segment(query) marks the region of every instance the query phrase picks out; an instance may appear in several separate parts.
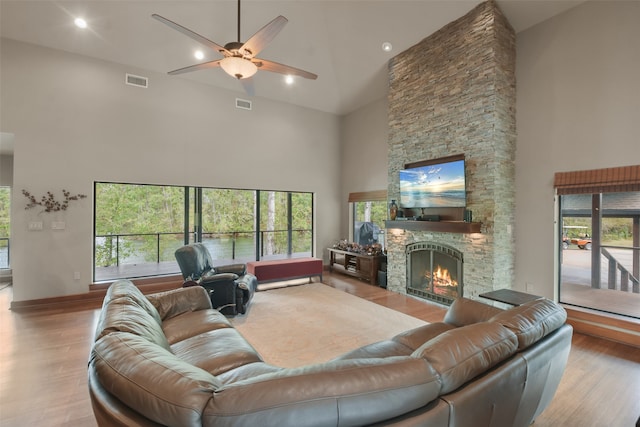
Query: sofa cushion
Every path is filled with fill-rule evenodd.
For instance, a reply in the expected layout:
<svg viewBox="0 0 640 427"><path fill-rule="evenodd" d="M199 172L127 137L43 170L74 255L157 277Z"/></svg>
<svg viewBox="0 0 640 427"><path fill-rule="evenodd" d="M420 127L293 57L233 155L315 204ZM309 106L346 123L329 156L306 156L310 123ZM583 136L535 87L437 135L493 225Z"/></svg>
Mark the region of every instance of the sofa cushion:
<svg viewBox="0 0 640 427"><path fill-rule="evenodd" d="M399 357L343 360L276 371L238 382L226 384L216 391L202 414L206 426L343 426L367 425L397 416L424 406L437 398L440 388L440 378L426 360L405 356Z"/></svg>
<svg viewBox="0 0 640 427"><path fill-rule="evenodd" d="M94 344L90 362L102 386L119 400L151 420L163 425L189 426L202 424L201 412L221 384L213 375L181 360L170 352L135 335L121 332L115 332L103 337Z"/></svg>
<svg viewBox="0 0 640 427"><path fill-rule="evenodd" d="M476 323L488 321L493 316L503 311L501 309L473 300L465 298L457 298L452 304L445 315L443 322L459 327Z"/></svg>
<svg viewBox="0 0 640 427"><path fill-rule="evenodd" d="M397 356L409 356L413 351L413 349L392 340L386 340L366 345L343 354L333 360L343 360L365 358L381 358Z"/></svg>
<svg viewBox="0 0 640 427"><path fill-rule="evenodd" d="M270 374L287 368L277 367L264 362L258 362L243 365L236 368L217 375L216 378L220 380L223 385L226 385L242 381L253 380L255 377L266 374Z"/></svg>
<svg viewBox="0 0 640 427"><path fill-rule="evenodd" d="M566 322L567 315L564 308L550 300L542 298L524 304L498 314L491 318L490 321L499 323L508 328L515 333L518 339L518 351L526 348L544 337L561 326Z"/></svg>
<svg viewBox="0 0 640 427"><path fill-rule="evenodd" d="M212 308L210 299L206 290L199 286L185 287L164 292L152 294L146 297L150 303L154 306L162 320L165 321L177 315L189 312L210 309Z"/></svg>
<svg viewBox="0 0 640 427"><path fill-rule="evenodd" d="M170 350L169 344L160 324L157 320L138 304L138 301L128 296L121 296L117 298L109 300L105 299L98 321L95 336L96 341L104 336L114 332L127 332L138 336L167 350Z"/></svg>
<svg viewBox="0 0 640 427"><path fill-rule="evenodd" d="M186 362L198 367L214 375L220 374L244 365L263 361L262 359L253 347L242 337L238 331L232 328L223 328L210 331L181 341L171 346L172 352Z"/></svg>
<svg viewBox="0 0 640 427"><path fill-rule="evenodd" d="M451 330L443 333L425 343L413 353L413 357L421 357L426 359L440 375L442 380L442 386L441 395L450 392L514 354L517 350L518 340L514 333L497 323L489 322L482 322Z"/></svg>
<svg viewBox="0 0 640 427"><path fill-rule="evenodd" d="M232 326L226 317L219 312L213 309L208 310L190 311L174 317L170 318L162 323L162 328L169 344L174 344L181 341L201 334L210 331L223 328L231 328Z"/></svg>
<svg viewBox="0 0 640 427"><path fill-rule="evenodd" d="M161 318L156 308L144 295L137 286L134 285L131 281L124 279L115 282L110 285L106 293L104 301L105 303L111 300L123 297L128 297L148 313L159 323L161 322Z"/></svg>
<svg viewBox="0 0 640 427"><path fill-rule="evenodd" d="M441 322L435 322L437 323L432 323L409 330L401 333L392 338L392 340L409 348L413 351L420 347L426 342L434 338L442 333L455 328L453 325Z"/></svg>
<svg viewBox="0 0 640 427"><path fill-rule="evenodd" d="M424 343L444 332L455 328L454 326L440 322L436 322L415 328L401 333L390 339L366 345L346 353L333 360L342 360L362 358L379 358L410 355Z"/></svg>

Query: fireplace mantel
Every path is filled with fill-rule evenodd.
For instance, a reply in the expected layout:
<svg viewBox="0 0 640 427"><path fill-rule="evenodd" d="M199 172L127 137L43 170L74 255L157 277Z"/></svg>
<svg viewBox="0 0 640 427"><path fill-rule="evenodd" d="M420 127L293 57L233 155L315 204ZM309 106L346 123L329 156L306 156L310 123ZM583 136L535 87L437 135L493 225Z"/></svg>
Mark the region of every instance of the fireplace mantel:
<svg viewBox="0 0 640 427"><path fill-rule="evenodd" d="M466 234L473 233L481 233L481 223L477 222L451 221L426 221L404 220L388 220L384 222L387 229L401 229L415 231L428 231Z"/></svg>

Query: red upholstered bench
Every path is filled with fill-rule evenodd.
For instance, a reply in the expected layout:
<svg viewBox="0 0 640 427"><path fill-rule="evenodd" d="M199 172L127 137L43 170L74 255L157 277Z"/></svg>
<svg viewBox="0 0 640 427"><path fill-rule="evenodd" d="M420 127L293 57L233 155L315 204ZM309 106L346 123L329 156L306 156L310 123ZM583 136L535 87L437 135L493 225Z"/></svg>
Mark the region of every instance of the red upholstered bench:
<svg viewBox="0 0 640 427"><path fill-rule="evenodd" d="M291 258L287 259L269 260L246 262L247 271L257 277L259 283L289 280L307 277L319 276L322 282L323 263L321 259L313 258Z"/></svg>

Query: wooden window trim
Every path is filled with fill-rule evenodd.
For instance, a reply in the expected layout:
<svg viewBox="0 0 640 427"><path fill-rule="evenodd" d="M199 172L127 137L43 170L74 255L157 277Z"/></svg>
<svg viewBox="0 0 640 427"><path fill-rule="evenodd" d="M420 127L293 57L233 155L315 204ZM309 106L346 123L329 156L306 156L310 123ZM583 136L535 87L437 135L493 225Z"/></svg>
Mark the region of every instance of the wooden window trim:
<svg viewBox="0 0 640 427"><path fill-rule="evenodd" d="M387 201L387 190L377 190L375 191L359 192L349 193L349 197L348 201L351 203L357 202L378 201Z"/></svg>
<svg viewBox="0 0 640 427"><path fill-rule="evenodd" d="M554 185L559 195L574 194L591 194L615 192L621 192L640 191L640 165L627 166L590 170L563 172L556 172L554 180Z"/></svg>

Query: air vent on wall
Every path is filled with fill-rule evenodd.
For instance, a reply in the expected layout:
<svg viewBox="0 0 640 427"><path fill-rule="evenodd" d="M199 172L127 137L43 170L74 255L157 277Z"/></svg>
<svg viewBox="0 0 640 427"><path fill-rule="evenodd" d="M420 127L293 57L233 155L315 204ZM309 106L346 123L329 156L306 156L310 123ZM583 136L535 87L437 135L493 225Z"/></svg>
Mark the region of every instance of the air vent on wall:
<svg viewBox="0 0 640 427"><path fill-rule="evenodd" d="M251 101L242 99L236 98L236 108L250 110L252 109L252 103Z"/></svg>
<svg viewBox="0 0 640 427"><path fill-rule="evenodd" d="M129 85L145 88L148 88L148 78L146 77L138 76L130 74L127 73L125 83Z"/></svg>

